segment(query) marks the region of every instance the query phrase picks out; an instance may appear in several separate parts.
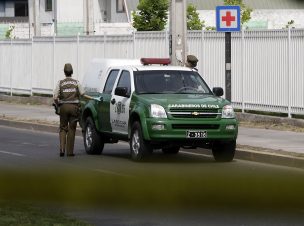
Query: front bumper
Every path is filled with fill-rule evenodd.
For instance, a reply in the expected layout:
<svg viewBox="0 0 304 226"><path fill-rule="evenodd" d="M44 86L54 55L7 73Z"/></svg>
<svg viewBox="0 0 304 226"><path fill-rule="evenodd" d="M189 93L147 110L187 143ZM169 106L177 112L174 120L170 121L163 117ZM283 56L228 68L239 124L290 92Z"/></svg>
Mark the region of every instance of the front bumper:
<svg viewBox="0 0 304 226"><path fill-rule="evenodd" d="M145 139L154 142L166 142L170 141L175 142L190 143L199 141L206 142L217 140L222 140L220 141L229 140L236 140L238 132L238 123L236 119L225 119L203 120L179 120L163 119L147 118L143 124L146 126L143 126L144 134ZM203 138L187 138L187 131L207 131L207 137Z"/></svg>

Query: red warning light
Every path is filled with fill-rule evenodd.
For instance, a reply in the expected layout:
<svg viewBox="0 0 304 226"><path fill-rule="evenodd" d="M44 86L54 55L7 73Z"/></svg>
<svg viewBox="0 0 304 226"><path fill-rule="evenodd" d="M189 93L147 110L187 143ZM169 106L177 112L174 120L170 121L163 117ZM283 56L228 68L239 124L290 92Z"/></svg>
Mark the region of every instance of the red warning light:
<svg viewBox="0 0 304 226"><path fill-rule="evenodd" d="M161 65L169 65L171 62L169 58L141 58L141 63L144 65L158 64Z"/></svg>

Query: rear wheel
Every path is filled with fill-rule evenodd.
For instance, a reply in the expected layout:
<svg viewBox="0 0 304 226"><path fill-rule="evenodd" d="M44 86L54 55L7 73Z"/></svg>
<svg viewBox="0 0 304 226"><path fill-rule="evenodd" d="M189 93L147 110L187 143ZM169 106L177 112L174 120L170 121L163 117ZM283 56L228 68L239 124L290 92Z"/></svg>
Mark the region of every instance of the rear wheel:
<svg viewBox="0 0 304 226"><path fill-rule="evenodd" d="M235 153L236 145L236 141L232 141L228 142L216 142L213 144L212 151L213 155L215 160L219 162L229 162L233 160Z"/></svg>
<svg viewBox="0 0 304 226"><path fill-rule="evenodd" d="M179 152L180 148L179 146L172 146L174 147L162 148L162 152L165 154L177 154Z"/></svg>
<svg viewBox="0 0 304 226"><path fill-rule="evenodd" d="M136 121L136 122L133 123L131 131L130 148L131 156L132 160L139 161L144 159L147 155L153 151L152 147L150 146L148 142L144 140L140 123Z"/></svg>
<svg viewBox="0 0 304 226"><path fill-rule="evenodd" d="M104 146L104 143L101 138L96 129L92 119L93 118L89 117L86 120L84 130L84 136L83 134L84 142L85 149L88 154L101 154L103 150Z"/></svg>

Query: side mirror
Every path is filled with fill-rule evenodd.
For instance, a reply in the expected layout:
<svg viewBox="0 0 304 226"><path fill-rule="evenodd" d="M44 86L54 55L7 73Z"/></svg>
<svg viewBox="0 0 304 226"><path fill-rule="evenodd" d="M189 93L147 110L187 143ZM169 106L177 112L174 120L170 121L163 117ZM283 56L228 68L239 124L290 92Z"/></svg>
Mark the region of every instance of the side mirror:
<svg viewBox="0 0 304 226"><path fill-rule="evenodd" d="M114 94L118 96L126 97L130 97L130 95L128 93L128 88L126 87L116 87L115 92Z"/></svg>
<svg viewBox="0 0 304 226"><path fill-rule="evenodd" d="M214 87L213 90L212 90L215 95L216 96L220 97L224 95L224 93L223 88L219 87Z"/></svg>

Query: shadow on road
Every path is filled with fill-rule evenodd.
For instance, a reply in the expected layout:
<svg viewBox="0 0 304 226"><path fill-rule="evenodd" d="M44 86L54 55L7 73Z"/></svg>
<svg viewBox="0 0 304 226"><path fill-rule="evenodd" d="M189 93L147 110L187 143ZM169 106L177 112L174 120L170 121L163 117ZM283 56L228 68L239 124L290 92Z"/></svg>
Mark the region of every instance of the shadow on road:
<svg viewBox="0 0 304 226"><path fill-rule="evenodd" d="M159 150L154 150L153 152L142 161L137 163L166 163L164 164L171 163L181 164L202 163L216 163L213 158L212 156L198 155L189 154L185 154L185 152L183 149L182 153L174 154L164 154ZM128 159L132 162L129 150L125 149L118 149L116 150L104 150L102 154L104 156L112 157L115 158Z"/></svg>

